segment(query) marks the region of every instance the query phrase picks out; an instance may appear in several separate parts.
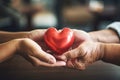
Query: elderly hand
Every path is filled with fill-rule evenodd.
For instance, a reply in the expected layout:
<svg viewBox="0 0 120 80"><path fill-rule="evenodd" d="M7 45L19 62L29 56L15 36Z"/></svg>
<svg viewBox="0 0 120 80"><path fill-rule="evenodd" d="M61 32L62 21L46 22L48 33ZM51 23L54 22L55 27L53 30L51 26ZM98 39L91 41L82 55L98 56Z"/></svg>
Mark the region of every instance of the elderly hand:
<svg viewBox="0 0 120 80"><path fill-rule="evenodd" d="M79 70L83 70L87 67L86 66L102 58L103 52L101 52L103 48L102 46L101 48L101 43L95 42L94 43L90 35L83 31L78 30L74 30L75 41L72 47L73 49L64 53L64 54L60 56L56 56L59 58L65 61L66 61L66 66L72 68L81 69Z"/></svg>
<svg viewBox="0 0 120 80"><path fill-rule="evenodd" d="M66 61L67 65L66 63L67 67L69 67L74 68L82 70L84 70L86 67L87 66L90 64L91 64L96 61L102 59L102 57L104 53L105 52L102 52L104 48L102 46L101 48L101 43L95 42L88 42L86 41L84 42L76 48L72 50L65 53L61 56L59 57L63 60Z"/></svg>

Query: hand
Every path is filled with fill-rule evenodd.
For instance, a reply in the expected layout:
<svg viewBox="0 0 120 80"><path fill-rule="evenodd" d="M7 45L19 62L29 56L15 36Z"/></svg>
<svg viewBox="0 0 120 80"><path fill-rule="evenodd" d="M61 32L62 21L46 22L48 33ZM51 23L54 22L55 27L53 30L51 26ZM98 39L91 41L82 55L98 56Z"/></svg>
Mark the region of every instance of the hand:
<svg viewBox="0 0 120 80"><path fill-rule="evenodd" d="M116 31L112 29L105 29L103 30L95 31L89 32L89 34L95 42L109 43L120 43L120 40L118 35Z"/></svg>
<svg viewBox="0 0 120 80"><path fill-rule="evenodd" d="M43 51L39 45L35 42L32 40L28 39L24 39L19 42L18 50L17 48L18 53L22 56L27 60L33 64L33 65L38 66L45 66L50 67L61 66L65 66L65 62L63 61L56 61L56 59L51 55Z"/></svg>
<svg viewBox="0 0 120 80"><path fill-rule="evenodd" d="M91 34L90 36L87 32L80 30L73 29L74 34L75 38L74 44L72 45L72 49L76 48L82 43L85 41L93 41L93 37L92 39Z"/></svg>
<svg viewBox="0 0 120 80"><path fill-rule="evenodd" d="M81 69L79 70L84 70L86 67L87 66L90 64L91 64L96 61L102 59L104 52L101 51L105 51L102 49L104 49L101 45L101 43L88 41L86 41L84 42L76 48L63 54L62 56L58 56L63 60L66 61L66 66L72 68Z"/></svg>
<svg viewBox="0 0 120 80"><path fill-rule="evenodd" d="M14 39L27 38L31 39L38 43L42 48L42 49L46 51L48 49L44 42L43 37L46 30L44 29L40 29L36 30L29 31L21 32L10 32L0 31L0 38L3 38L1 39L0 39L0 43L4 43L10 41Z"/></svg>
<svg viewBox="0 0 120 80"><path fill-rule="evenodd" d="M30 31L27 38L29 38L33 40L39 44L40 47L41 45L41 48L45 51L49 50L48 46L45 44L44 40L43 36L44 38L44 34L46 30L47 29L42 29L40 30L39 28L38 30L34 30Z"/></svg>
<svg viewBox="0 0 120 80"><path fill-rule="evenodd" d="M58 56L56 57L65 61L66 61L66 66L69 67L70 67L82 70L86 68L86 66L92 63L100 58L102 54L100 54L101 47L99 43L95 42L93 42L93 40L89 34L83 31L79 30L74 30L75 41L72 47L72 50L69 51L60 56Z"/></svg>
<svg viewBox="0 0 120 80"><path fill-rule="evenodd" d="M16 53L22 56L31 63L35 66L44 66L51 67L60 66L64 66L65 64L65 62L63 61L56 61L56 59L51 55L43 51L39 45L34 41L30 39L26 38L23 38L19 39L15 39L2 44L0 44L0 52L1 50L0 58L0 62L2 62L6 60L14 55L16 54L14 53Z"/></svg>

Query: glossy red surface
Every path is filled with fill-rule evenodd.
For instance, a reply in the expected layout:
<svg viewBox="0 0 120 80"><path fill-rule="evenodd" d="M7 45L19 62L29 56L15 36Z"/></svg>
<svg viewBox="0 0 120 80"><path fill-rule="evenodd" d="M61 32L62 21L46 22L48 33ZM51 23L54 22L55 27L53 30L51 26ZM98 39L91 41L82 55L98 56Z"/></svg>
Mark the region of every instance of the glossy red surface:
<svg viewBox="0 0 120 80"><path fill-rule="evenodd" d="M57 32L56 28L51 27L50 29L49 27L44 36L44 39L46 43L50 48L54 53L55 51L55 54L60 55L65 52L70 48L74 41L74 37L73 32L70 28L65 28L61 30L58 30Z"/></svg>

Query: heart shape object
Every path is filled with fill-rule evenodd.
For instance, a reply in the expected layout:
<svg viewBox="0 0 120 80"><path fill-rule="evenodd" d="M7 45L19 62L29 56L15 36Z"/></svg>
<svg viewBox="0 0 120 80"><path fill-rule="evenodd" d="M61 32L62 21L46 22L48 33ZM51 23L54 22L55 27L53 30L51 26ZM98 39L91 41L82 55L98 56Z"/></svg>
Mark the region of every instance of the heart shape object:
<svg viewBox="0 0 120 80"><path fill-rule="evenodd" d="M56 28L52 27L50 29L49 27L44 36L44 38L45 42L50 49L57 55L60 55L67 51L68 51L68 50L72 45L74 41L74 37L73 32L70 28L65 28L62 30L57 31Z"/></svg>

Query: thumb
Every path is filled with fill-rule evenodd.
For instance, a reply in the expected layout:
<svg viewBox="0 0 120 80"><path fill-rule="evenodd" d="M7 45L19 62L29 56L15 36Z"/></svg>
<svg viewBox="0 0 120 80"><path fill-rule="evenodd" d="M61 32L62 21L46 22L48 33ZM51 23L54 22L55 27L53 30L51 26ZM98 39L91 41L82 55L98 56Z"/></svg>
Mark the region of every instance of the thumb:
<svg viewBox="0 0 120 80"><path fill-rule="evenodd" d="M66 61L70 59L73 59L78 57L82 57L84 54L82 48L78 48L80 47L76 48L72 50L66 52L62 55L57 57L60 58L62 60Z"/></svg>

